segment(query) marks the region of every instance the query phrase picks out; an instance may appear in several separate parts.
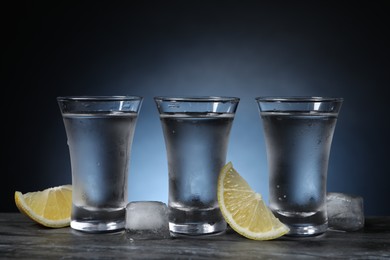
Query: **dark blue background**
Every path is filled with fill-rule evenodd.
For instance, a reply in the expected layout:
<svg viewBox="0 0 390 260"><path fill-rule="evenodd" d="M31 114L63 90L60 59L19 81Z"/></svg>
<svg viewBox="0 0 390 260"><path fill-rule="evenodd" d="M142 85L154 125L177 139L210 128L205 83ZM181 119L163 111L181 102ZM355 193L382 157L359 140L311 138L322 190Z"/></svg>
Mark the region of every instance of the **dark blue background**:
<svg viewBox="0 0 390 260"><path fill-rule="evenodd" d="M22 192L35 191L71 182L70 165L65 133L56 98L63 95L139 95L145 97L134 138L129 183L129 200L159 200L167 202L168 182L165 149L161 128L153 97L159 95L213 95L236 96L241 98L230 139L228 159L255 190L268 200L268 180L264 138L260 119L254 98L263 95L307 95L344 97L344 101L334 136L329 167L328 190L359 195L364 198L366 215L390 215L389 199L390 195L388 162L389 126L385 88L389 88L389 1L372 1L368 3L313 1L269 2L257 1L142 1L135 3L123 1L89 2L56 1L41 3L22 1L2 8L2 13L10 16L2 21L2 68L1 72L3 124L2 162L6 165L2 175L0 211L16 211L13 196L15 189Z"/></svg>

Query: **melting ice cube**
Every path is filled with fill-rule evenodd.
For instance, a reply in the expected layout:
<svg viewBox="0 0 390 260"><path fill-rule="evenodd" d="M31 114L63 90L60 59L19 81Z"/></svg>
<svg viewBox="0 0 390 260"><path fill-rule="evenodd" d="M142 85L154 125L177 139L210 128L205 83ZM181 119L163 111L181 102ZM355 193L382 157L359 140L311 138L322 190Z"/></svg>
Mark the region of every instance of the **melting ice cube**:
<svg viewBox="0 0 390 260"><path fill-rule="evenodd" d="M168 209L166 204L162 202L156 201L135 201L127 204L126 211L126 223L125 227L126 233L129 238L133 240L142 239L162 239L169 238L170 236L168 217Z"/></svg>
<svg viewBox="0 0 390 260"><path fill-rule="evenodd" d="M364 217L363 198L359 196L341 193L333 192L329 192L327 195L327 204L328 224L330 229L340 230L345 231L355 231L360 229L364 227Z"/></svg>

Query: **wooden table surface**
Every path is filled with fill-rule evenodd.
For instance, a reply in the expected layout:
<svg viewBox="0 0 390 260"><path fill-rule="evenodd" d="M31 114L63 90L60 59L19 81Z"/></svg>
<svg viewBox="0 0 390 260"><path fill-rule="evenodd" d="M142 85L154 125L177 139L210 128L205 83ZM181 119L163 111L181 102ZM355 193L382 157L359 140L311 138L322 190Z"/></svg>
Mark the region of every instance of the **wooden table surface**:
<svg viewBox="0 0 390 260"><path fill-rule="evenodd" d="M22 259L322 259L390 259L390 217L367 217L364 229L354 232L327 231L324 235L317 237L295 239L284 237L268 241L256 241L247 239L239 235L230 229L223 235L201 238L179 238L159 240L141 240L131 242L127 237L125 232L98 234L81 233L70 228L52 229L43 227L35 223L20 213L0 213L0 259L11 259L15 258Z"/></svg>

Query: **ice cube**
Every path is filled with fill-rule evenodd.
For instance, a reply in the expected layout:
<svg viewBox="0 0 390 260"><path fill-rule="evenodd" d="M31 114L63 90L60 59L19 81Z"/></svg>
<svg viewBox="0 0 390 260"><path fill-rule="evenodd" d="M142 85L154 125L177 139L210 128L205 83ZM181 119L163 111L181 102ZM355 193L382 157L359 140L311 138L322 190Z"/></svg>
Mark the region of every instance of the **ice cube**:
<svg viewBox="0 0 390 260"><path fill-rule="evenodd" d="M168 209L166 204L162 202L158 201L135 201L127 204L126 209L126 221L125 228L128 239L129 237L131 240L144 239L161 239L170 238L169 224L168 219Z"/></svg>
<svg viewBox="0 0 390 260"><path fill-rule="evenodd" d="M349 194L334 192L329 192L327 195L327 203L328 225L330 229L346 231L355 231L360 229L364 227L364 215L363 198L359 196Z"/></svg>

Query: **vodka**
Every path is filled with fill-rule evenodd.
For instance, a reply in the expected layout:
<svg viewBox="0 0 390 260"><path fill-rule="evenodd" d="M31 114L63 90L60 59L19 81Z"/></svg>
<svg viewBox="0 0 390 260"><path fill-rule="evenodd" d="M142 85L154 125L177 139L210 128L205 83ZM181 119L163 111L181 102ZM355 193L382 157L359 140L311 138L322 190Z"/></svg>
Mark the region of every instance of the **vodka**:
<svg viewBox="0 0 390 260"><path fill-rule="evenodd" d="M93 114L69 113L63 114L63 118L67 134L72 170L72 182L73 188L72 199L73 203L72 208L71 227L81 230L101 230L122 229L125 225L125 209L127 202L127 189L129 165L129 161L137 114L133 112L122 112L100 113L93 112Z"/></svg>
<svg viewBox="0 0 390 260"><path fill-rule="evenodd" d="M218 206L217 195L217 180L220 171L225 164L229 137L233 121L234 114L222 113L173 113L160 115L166 146L168 163L169 179L169 202L168 204L170 212L169 218L171 231L179 233L187 233L198 234L218 232L226 230L226 224Z"/></svg>
<svg viewBox="0 0 390 260"><path fill-rule="evenodd" d="M332 140L338 115L334 113L308 112L296 112L261 112L266 140L269 174L270 208L279 219L290 227L292 233L321 233L325 231L327 226L326 199L326 187L328 164Z"/></svg>

